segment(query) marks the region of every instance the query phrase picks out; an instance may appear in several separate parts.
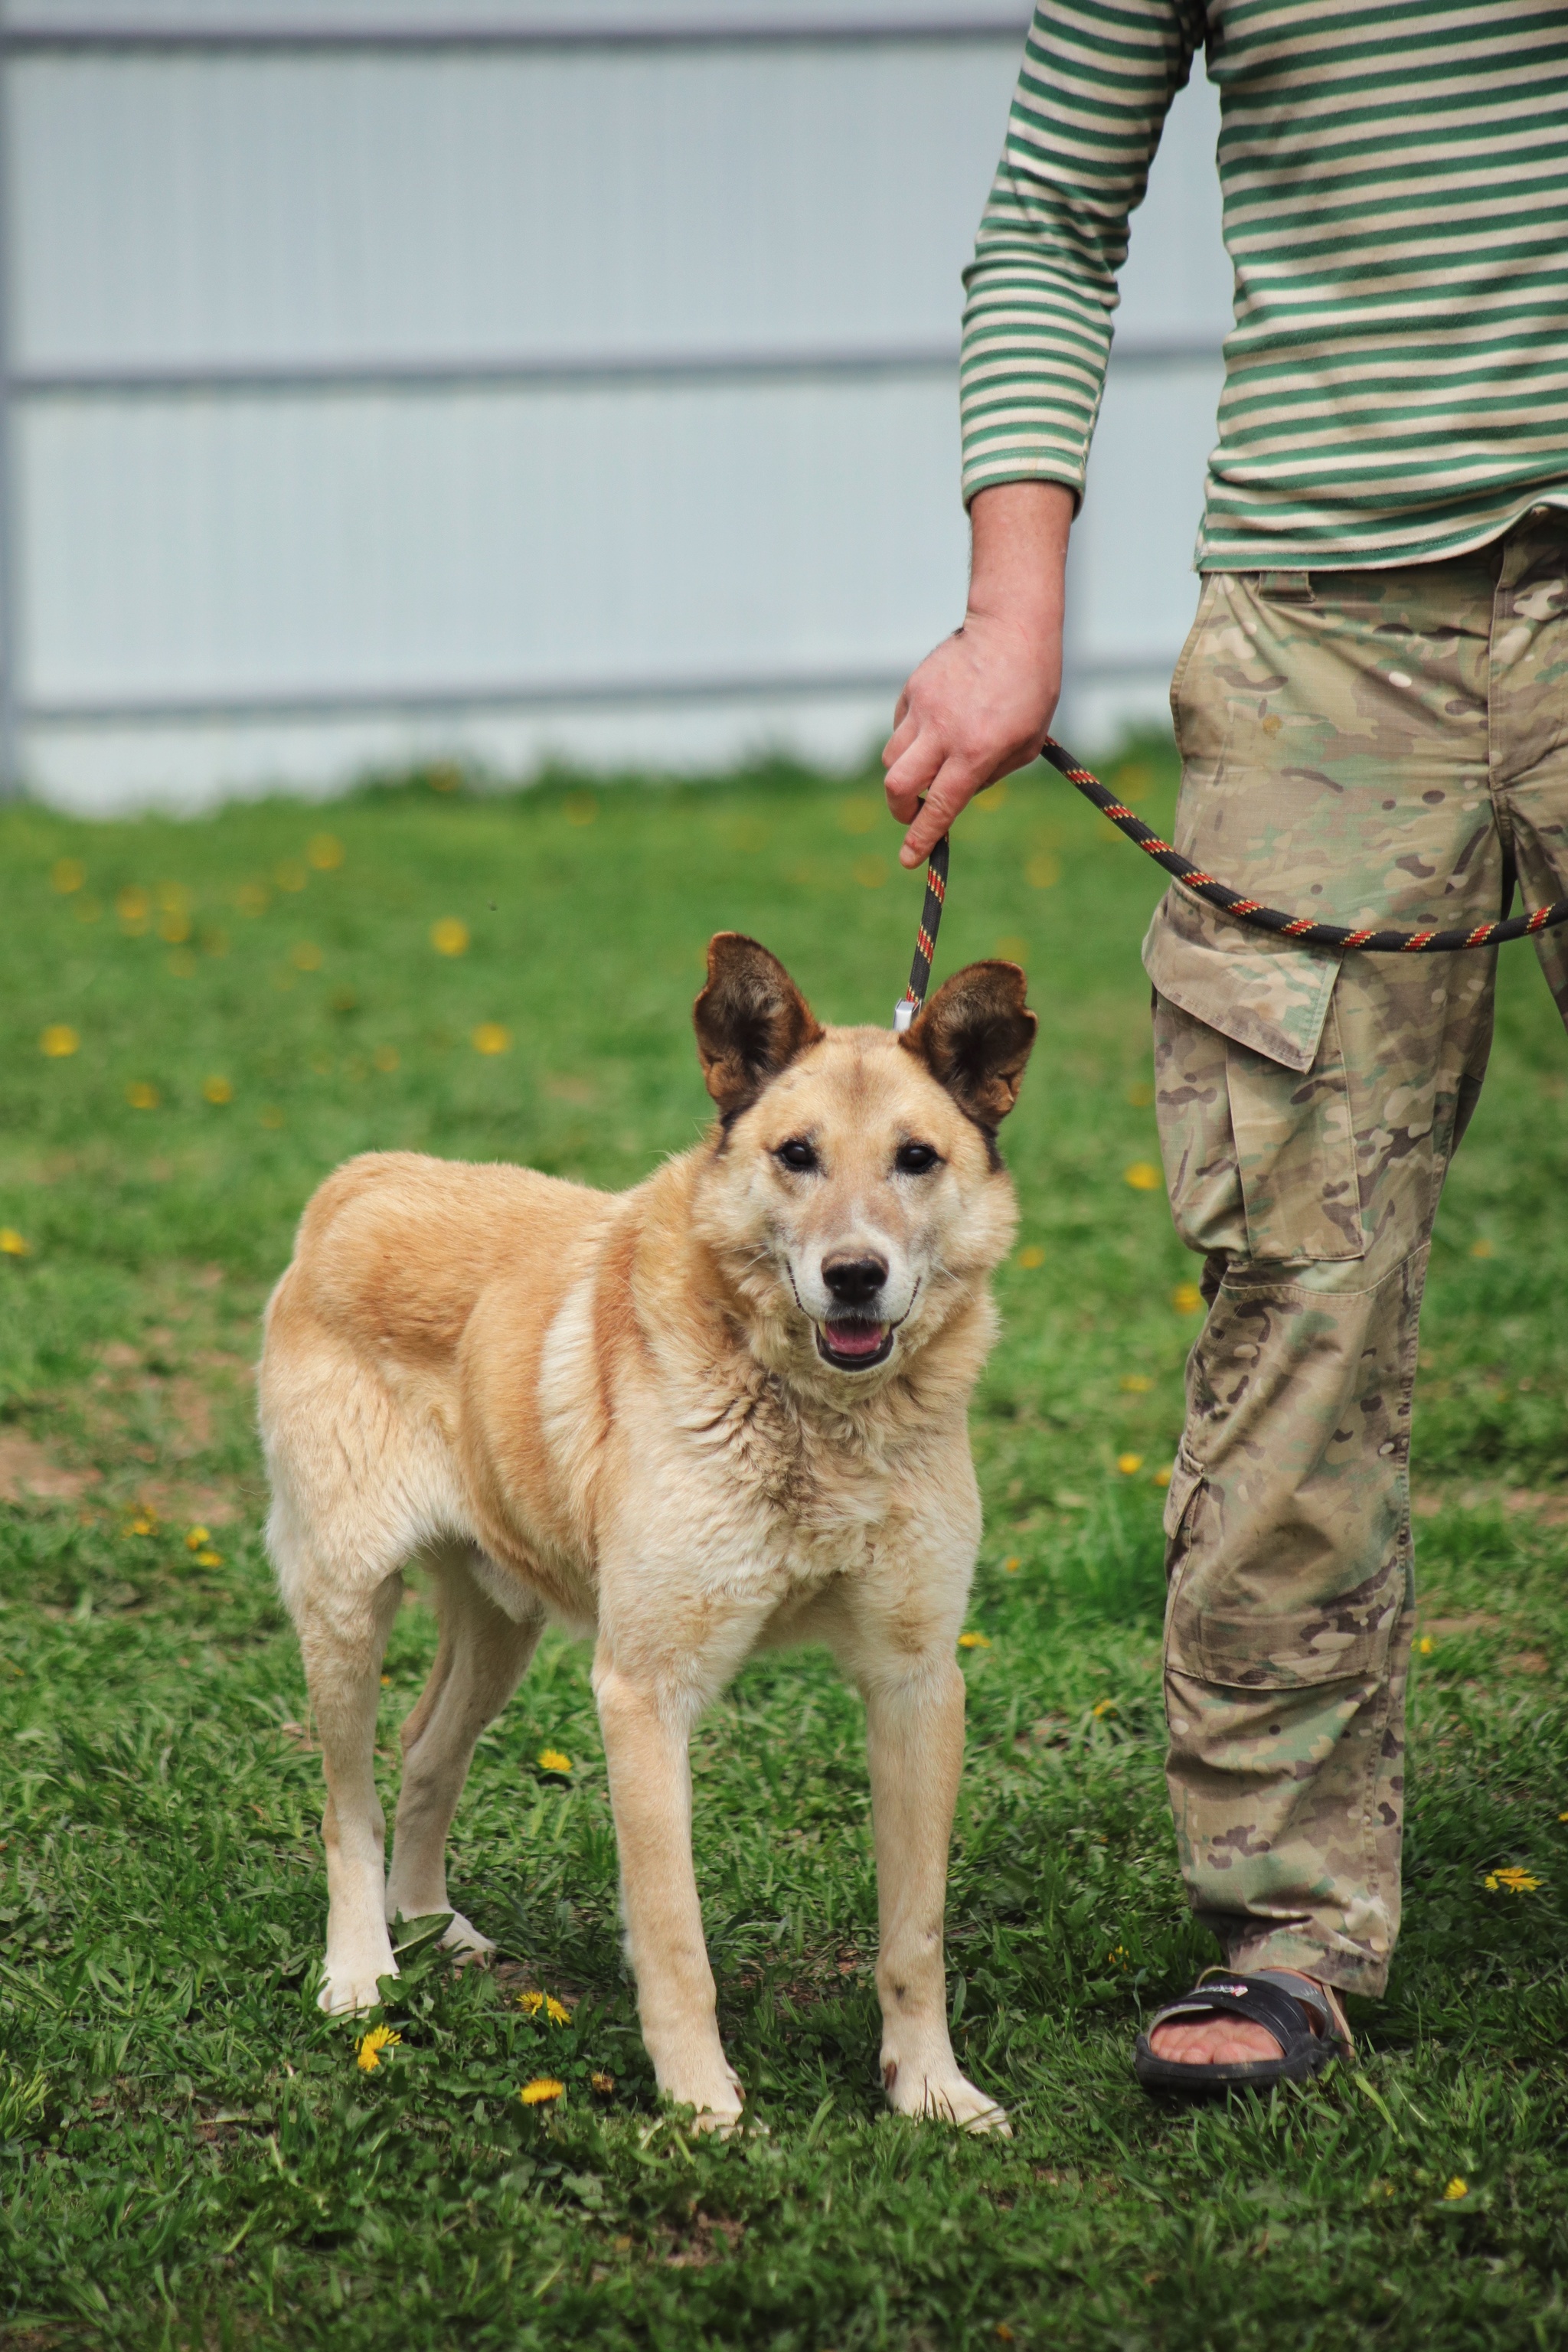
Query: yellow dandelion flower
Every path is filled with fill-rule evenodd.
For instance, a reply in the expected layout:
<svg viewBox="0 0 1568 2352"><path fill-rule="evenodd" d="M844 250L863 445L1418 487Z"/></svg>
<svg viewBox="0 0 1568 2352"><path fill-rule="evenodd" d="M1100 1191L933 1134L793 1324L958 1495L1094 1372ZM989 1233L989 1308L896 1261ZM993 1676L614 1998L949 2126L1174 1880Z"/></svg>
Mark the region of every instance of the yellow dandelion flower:
<svg viewBox="0 0 1568 2352"><path fill-rule="evenodd" d="M1019 1556L1008 1556L1003 1562L1004 1572L1010 1575L1017 1574L1020 1570L1022 1563Z"/></svg>
<svg viewBox="0 0 1568 2352"><path fill-rule="evenodd" d="M1048 889L1060 880L1061 869L1058 858L1047 852L1041 852L1030 856L1025 866L1025 877L1030 886L1041 889Z"/></svg>
<svg viewBox="0 0 1568 2352"><path fill-rule="evenodd" d="M307 846L307 860L312 868L323 872L334 870L342 865L345 853L342 842L331 834L321 834L311 837Z"/></svg>
<svg viewBox="0 0 1568 2352"><path fill-rule="evenodd" d="M539 1769L547 1772L561 1774L570 1773L574 1769L572 1759L562 1751L550 1748L545 1748L540 1751L536 1759Z"/></svg>
<svg viewBox="0 0 1568 2352"><path fill-rule="evenodd" d="M471 1033L471 1044L475 1051L485 1055L499 1055L509 1051L511 1041L510 1033L504 1025L494 1022L485 1022L477 1025Z"/></svg>
<svg viewBox="0 0 1568 2352"><path fill-rule="evenodd" d="M82 888L86 878L85 867L79 860L69 857L62 857L56 861L51 870L51 884L56 892L61 895L69 895Z"/></svg>
<svg viewBox="0 0 1568 2352"><path fill-rule="evenodd" d="M1468 1255L1474 1259L1487 1259L1495 1255L1495 1244L1489 1238L1480 1237L1471 1244Z"/></svg>
<svg viewBox="0 0 1568 2352"><path fill-rule="evenodd" d="M1132 1162L1123 1172L1123 1180L1131 1188L1143 1192L1151 1192L1159 1188L1162 1181L1160 1171L1153 1163L1144 1160Z"/></svg>
<svg viewBox="0 0 1568 2352"><path fill-rule="evenodd" d="M1489 1892L1505 1891L1517 1894L1531 1893L1539 1890L1543 1882L1518 1865L1510 1865L1487 1875L1484 1881L1485 1889Z"/></svg>
<svg viewBox="0 0 1568 2352"><path fill-rule="evenodd" d="M528 2015L536 2016L542 2012L551 2023L564 2024L570 2021L570 2011L560 2000L538 1990L531 1990L519 1994L519 2004Z"/></svg>
<svg viewBox="0 0 1568 2352"><path fill-rule="evenodd" d="M430 790L443 794L457 792L462 782L461 772L452 763L445 762L432 768L427 777Z"/></svg>
<svg viewBox="0 0 1568 2352"><path fill-rule="evenodd" d="M1046 1262L1046 1251L1038 1244L1032 1244L1026 1246L1019 1252L1017 1262L1020 1267L1028 1270L1036 1270Z"/></svg>
<svg viewBox="0 0 1568 2352"><path fill-rule="evenodd" d="M286 1115L279 1107L273 1105L264 1106L259 1115L260 1123L264 1128L274 1131L281 1129L286 1125Z"/></svg>
<svg viewBox="0 0 1568 2352"><path fill-rule="evenodd" d="M1150 1375L1140 1373L1129 1373L1121 1377L1119 1385L1123 1392L1139 1394L1150 1392L1155 1384Z"/></svg>
<svg viewBox="0 0 1568 2352"><path fill-rule="evenodd" d="M1434 1652L1436 1645L1434 1637L1429 1634L1424 1634L1416 1641L1415 1647L1418 1653L1423 1655L1429 1655Z"/></svg>
<svg viewBox="0 0 1568 2352"><path fill-rule="evenodd" d="M296 943L289 950L289 961L298 971L313 971L321 968L322 953L321 948L312 941L303 940Z"/></svg>
<svg viewBox="0 0 1568 2352"><path fill-rule="evenodd" d="M595 822L597 812L597 803L590 794L581 793L568 796L563 804L563 811L569 824L578 827L585 827Z"/></svg>
<svg viewBox="0 0 1568 2352"><path fill-rule="evenodd" d="M356 2045L356 2062L360 2070L368 2074L380 2068L383 2052L397 2046L402 2037L388 2026L383 2025L372 2029L362 2037Z"/></svg>
<svg viewBox="0 0 1568 2352"><path fill-rule="evenodd" d="M266 911L268 902L268 893L264 885L256 881L248 881L239 886L235 894L235 904L237 910L250 917L258 917Z"/></svg>
<svg viewBox="0 0 1568 2352"><path fill-rule="evenodd" d="M992 1645L989 1638L977 1632L969 1631L961 1633L958 1639L958 1646L964 1649L975 1649L988 1647Z"/></svg>
<svg viewBox="0 0 1568 2352"><path fill-rule="evenodd" d="M374 1049L372 1058L376 1070L384 1074L395 1072L400 1066L400 1055L395 1046L384 1045Z"/></svg>
<svg viewBox="0 0 1568 2352"><path fill-rule="evenodd" d="M139 1080L129 1083L125 1090L125 1099L131 1108L141 1110L148 1110L157 1108L160 1098L157 1088L147 1081Z"/></svg>
<svg viewBox="0 0 1568 2352"><path fill-rule="evenodd" d="M39 1050L48 1058L64 1058L74 1055L79 1049L80 1042L79 1032L73 1027L64 1024L53 1024L45 1027L39 1035Z"/></svg>
<svg viewBox="0 0 1568 2352"><path fill-rule="evenodd" d="M564 2093L565 2084L553 2078L539 2077L531 2080L521 2087L519 2094L521 2102L526 2107L552 2102L561 2098Z"/></svg>
<svg viewBox="0 0 1568 2352"><path fill-rule="evenodd" d="M207 1102L216 1106L226 1105L233 1099L234 1088L232 1082L226 1077L220 1075L212 1075L203 1081L202 1093Z"/></svg>
<svg viewBox="0 0 1568 2352"><path fill-rule="evenodd" d="M1468 2194L1468 2184L1465 2179L1456 2175L1447 2181L1442 2193L1445 2200L1455 2201L1466 2198Z"/></svg>
<svg viewBox="0 0 1568 2352"><path fill-rule="evenodd" d="M592 2073L590 2076L590 2085L595 2092L604 2096L611 2095L616 2088L615 2076L606 2071L598 2070Z"/></svg>
<svg viewBox="0 0 1568 2352"><path fill-rule="evenodd" d="M457 957L465 954L471 941L468 926L455 917L438 919L432 927L429 933L430 942L437 951L447 957Z"/></svg>
<svg viewBox="0 0 1568 2352"><path fill-rule="evenodd" d="M188 1531L185 1538L186 1548L194 1553L200 1550L211 1542L210 1530L204 1525L195 1525Z"/></svg>
<svg viewBox="0 0 1568 2352"><path fill-rule="evenodd" d="M1141 1454L1126 1451L1117 1457L1117 1469L1121 1475L1129 1476L1134 1475L1142 1467L1143 1458Z"/></svg>
<svg viewBox="0 0 1568 2352"><path fill-rule="evenodd" d="M1022 962L1028 955L1028 943L1019 935L1005 935L995 941L993 951L997 958L1005 961Z"/></svg>
<svg viewBox="0 0 1568 2352"><path fill-rule="evenodd" d="M1090 1711L1092 1717L1098 1720L1118 1713L1117 1702L1110 1698L1103 1698L1100 1701L1095 1703Z"/></svg>
<svg viewBox="0 0 1568 2352"><path fill-rule="evenodd" d="M1108 1964L1124 1969L1130 1964L1130 1957L1123 1944L1119 1943L1109 1951L1106 1957Z"/></svg>
<svg viewBox="0 0 1568 2352"><path fill-rule="evenodd" d="M1174 1287L1171 1295L1171 1304L1177 1312L1184 1315L1201 1311L1204 1303L1201 1291L1196 1284L1184 1281Z"/></svg>
<svg viewBox="0 0 1568 2352"><path fill-rule="evenodd" d="M1560 1822L1563 1822L1568 1823L1568 1811L1561 1811L1558 1817Z"/></svg>
<svg viewBox="0 0 1568 2352"><path fill-rule="evenodd" d="M189 940L192 927L188 916L181 910L165 910L161 917L158 925L159 937L169 946L180 946Z"/></svg>
<svg viewBox="0 0 1568 2352"><path fill-rule="evenodd" d="M1171 1483L1173 1473L1171 1465L1167 1465L1163 1466L1153 1474L1152 1482L1159 1488L1168 1488Z"/></svg>
<svg viewBox="0 0 1568 2352"><path fill-rule="evenodd" d="M128 925L144 926L150 915L152 902L149 893L140 886L125 886L117 892L115 899L116 911L122 922Z"/></svg>
<svg viewBox="0 0 1568 2352"><path fill-rule="evenodd" d="M20 1257L30 1254L30 1245L20 1233L9 1227L0 1227L0 1255Z"/></svg>
<svg viewBox="0 0 1568 2352"><path fill-rule="evenodd" d="M195 1564L209 1568L223 1564L223 1556L215 1549L209 1547L195 1554Z"/></svg>
<svg viewBox="0 0 1568 2352"><path fill-rule="evenodd" d="M873 890L885 887L889 874L887 860L874 854L856 859L851 869L855 881L862 887Z"/></svg>

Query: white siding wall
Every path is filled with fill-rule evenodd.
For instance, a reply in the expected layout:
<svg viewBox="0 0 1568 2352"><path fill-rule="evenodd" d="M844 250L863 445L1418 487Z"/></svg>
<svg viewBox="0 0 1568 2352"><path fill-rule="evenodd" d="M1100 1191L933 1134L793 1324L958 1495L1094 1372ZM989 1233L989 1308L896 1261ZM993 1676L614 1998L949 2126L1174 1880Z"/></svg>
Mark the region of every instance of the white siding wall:
<svg viewBox="0 0 1568 2352"><path fill-rule="evenodd" d="M16 48L5 68L13 622L23 771L47 795L81 807L197 801L279 781L322 788L363 765L440 750L524 770L550 753L632 764L715 764L770 740L830 758L858 751L884 721L900 675L961 611L963 558L952 362L963 267L1000 141L1021 39L976 5L967 39L367 50ZM1114 365L1076 551L1069 726L1092 740L1157 700L1193 603L1188 562L1218 383L1215 361L1128 359ZM1180 100L1136 235L1119 337L1124 347L1215 348L1228 320L1206 84ZM323 12L236 4L153 16L125 3L91 22L324 28ZM451 28L446 12L367 4L331 22ZM673 10L580 0L563 24L668 22ZM391 389L318 372L426 369ZM463 24L543 22L543 10L494 5ZM731 0L706 19L754 29L756 0ZM62 0L19 21L56 34L76 20Z"/></svg>

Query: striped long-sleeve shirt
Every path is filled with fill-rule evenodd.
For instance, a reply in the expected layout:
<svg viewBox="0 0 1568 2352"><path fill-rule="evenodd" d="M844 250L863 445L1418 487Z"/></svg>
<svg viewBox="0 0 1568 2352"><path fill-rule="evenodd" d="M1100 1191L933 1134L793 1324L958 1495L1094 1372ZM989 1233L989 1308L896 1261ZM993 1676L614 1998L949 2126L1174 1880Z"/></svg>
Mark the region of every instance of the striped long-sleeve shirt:
<svg viewBox="0 0 1568 2352"><path fill-rule="evenodd" d="M1485 543L1534 503L1568 504L1568 5L1516 0L1043 0L1035 14L1000 166L968 272L963 365L965 498L995 482L1040 478L1080 489L1109 352L1118 271L1167 110L1201 46L1221 96L1220 173L1226 247L1235 270L1235 319L1196 559L1199 570L1384 565L1436 559Z"/></svg>

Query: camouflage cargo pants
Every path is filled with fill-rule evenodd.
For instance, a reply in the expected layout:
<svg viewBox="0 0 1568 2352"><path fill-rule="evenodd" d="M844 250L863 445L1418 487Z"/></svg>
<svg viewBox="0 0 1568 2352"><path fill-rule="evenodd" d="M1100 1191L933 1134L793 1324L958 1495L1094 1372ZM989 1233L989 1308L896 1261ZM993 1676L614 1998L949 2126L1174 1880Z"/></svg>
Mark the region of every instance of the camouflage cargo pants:
<svg viewBox="0 0 1568 2352"><path fill-rule="evenodd" d="M1235 1968L1299 1966L1354 1991L1381 1992L1399 1924L1405 1695L1414 1599L1407 1466L1417 1322L1431 1230L1446 1171L1479 1093L1490 1041L1496 952L1413 959L1301 950L1226 921L1173 888L1157 911L1143 954L1153 984L1157 1100L1168 1191L1181 1237L1204 1257L1207 1319L1188 1362L1186 1425L1169 1491L1166 1669L1170 1788L1188 1895ZM1270 902L1355 923L1447 924L1497 915L1518 880L1530 907L1568 892L1568 517L1544 510L1477 554L1402 571L1208 576L1172 692L1184 769L1175 839L1200 865ZM1557 930L1537 943L1556 1001L1568 1020L1568 939Z"/></svg>

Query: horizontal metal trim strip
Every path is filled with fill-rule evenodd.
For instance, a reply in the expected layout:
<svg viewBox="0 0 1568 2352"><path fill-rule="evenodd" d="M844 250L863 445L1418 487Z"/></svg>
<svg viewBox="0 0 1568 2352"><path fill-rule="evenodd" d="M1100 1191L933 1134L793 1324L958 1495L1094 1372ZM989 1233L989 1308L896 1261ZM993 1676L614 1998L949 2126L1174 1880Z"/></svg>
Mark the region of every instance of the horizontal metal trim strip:
<svg viewBox="0 0 1568 2352"><path fill-rule="evenodd" d="M834 352L676 353L655 356L567 357L533 360L324 362L299 364L17 369L8 380L12 398L47 400L68 398L152 399L195 396L257 397L376 393L413 394L525 390L708 381L824 377L952 372L959 362L957 344L902 349Z"/></svg>
<svg viewBox="0 0 1568 2352"><path fill-rule="evenodd" d="M1068 653L1064 668L1064 695L1079 687L1148 681L1168 693L1171 675L1182 648L1179 637L1166 653L1078 657Z"/></svg>
<svg viewBox="0 0 1568 2352"><path fill-rule="evenodd" d="M867 18L844 22L772 19L752 24L721 24L697 20L664 26L641 25L442 26L399 27L351 26L134 27L107 22L58 27L17 27L0 33L0 57L124 54L289 55L571 52L913 45L945 46L1023 40L1030 20L1027 9L1000 8L985 16L906 22Z"/></svg>
<svg viewBox="0 0 1568 2352"><path fill-rule="evenodd" d="M897 695L908 668L860 672L760 673L752 676L567 681L542 684L290 691L95 699L22 698L16 713L23 726L107 728L249 720L276 722L356 717L442 715L561 708L754 699L863 693Z"/></svg>
<svg viewBox="0 0 1568 2352"><path fill-rule="evenodd" d="M657 356L549 358L525 361L422 361L331 362L275 366L236 364L143 367L20 368L11 373L6 389L18 401L254 398L388 394L408 395L721 383L807 381L951 374L959 364L957 344L864 350L711 353L685 352ZM1111 369L1221 360L1219 342L1173 340L1121 345L1111 352Z"/></svg>

